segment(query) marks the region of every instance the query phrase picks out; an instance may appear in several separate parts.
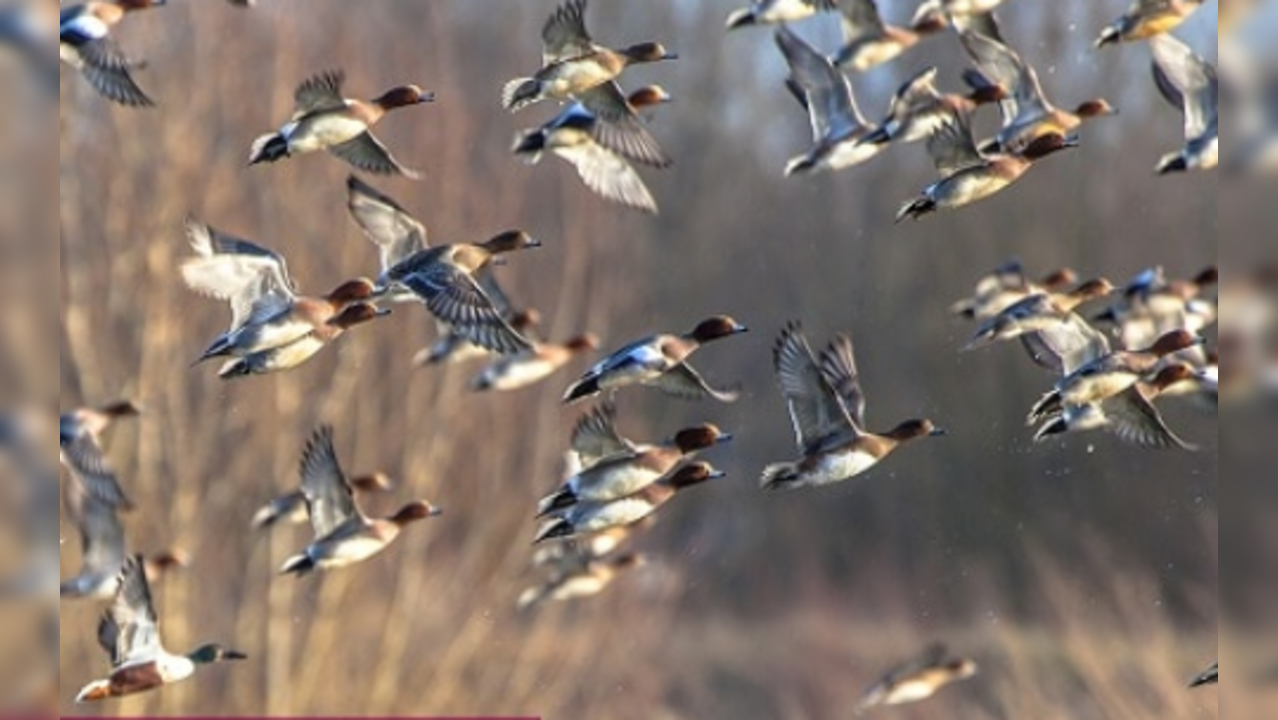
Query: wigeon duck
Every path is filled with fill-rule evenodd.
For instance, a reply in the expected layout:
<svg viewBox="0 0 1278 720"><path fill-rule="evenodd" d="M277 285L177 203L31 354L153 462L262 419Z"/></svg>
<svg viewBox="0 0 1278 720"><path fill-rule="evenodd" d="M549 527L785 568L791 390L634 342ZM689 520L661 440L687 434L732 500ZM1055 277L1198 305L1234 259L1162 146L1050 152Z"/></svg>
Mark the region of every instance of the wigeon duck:
<svg viewBox="0 0 1278 720"><path fill-rule="evenodd" d="M817 486L843 481L864 473L905 443L917 438L945 434L928 419L907 420L883 435L867 432L864 422L865 402L855 361L851 339L845 335L837 336L817 361L798 322L791 322L782 331L774 347L774 366L779 386L784 397L802 458L796 461L770 464L762 472L761 487L770 490Z"/></svg>
<svg viewBox="0 0 1278 720"><path fill-rule="evenodd" d="M141 558L136 556L126 560L122 569L114 599L99 624L98 635L99 645L111 655L112 667L109 677L88 683L77 695L76 703L94 702L133 694L154 689L191 677L199 665L247 659L245 654L214 644L205 645L186 655L174 655L163 648L158 622Z"/></svg>
<svg viewBox="0 0 1278 720"><path fill-rule="evenodd" d="M552 539L576 537L638 522L650 516L682 490L722 477L724 473L703 462L696 462L683 466L671 474L627 497L616 500L597 502L581 502L567 507L556 517L544 523L537 533L534 543L540 543Z"/></svg>
<svg viewBox="0 0 1278 720"><path fill-rule="evenodd" d="M886 63L919 43L923 38L946 29L949 25L942 19L925 19L909 28L890 26L884 23L875 0L842 0L840 7L842 11L843 43L833 59L839 68L849 68L862 72Z"/></svg>
<svg viewBox="0 0 1278 720"><path fill-rule="evenodd" d="M76 526L81 536L81 571L74 577L60 583L60 598L84 598L109 599L113 597L118 586L120 572L128 556L124 531L117 514L117 509L93 496L74 473L66 489L64 499L68 516ZM167 570L188 566L187 555L179 550L170 550L142 560L147 579L154 579Z"/></svg>
<svg viewBox="0 0 1278 720"><path fill-rule="evenodd" d="M538 517L584 502L607 502L629 496L667 476L681 463L701 451L732 439L714 425L705 424L680 430L669 444L637 445L619 436L614 428L615 409L607 403L581 419L574 431L572 446L582 464L581 469L566 479L558 489L542 499L538 506Z"/></svg>
<svg viewBox="0 0 1278 720"><path fill-rule="evenodd" d="M599 346L598 338L586 332L560 344L536 342L527 350L497 358L469 383L473 391L506 391L524 388L547 378L580 354L596 350Z"/></svg>
<svg viewBox="0 0 1278 720"><path fill-rule="evenodd" d="M123 54L110 32L129 12L166 4L166 0L93 0L87 2L63 6L60 10L60 38L59 53L61 60L78 70L96 91L111 101L127 106L150 106L155 103L137 86L129 71L141 65Z"/></svg>
<svg viewBox="0 0 1278 720"><path fill-rule="evenodd" d="M518 610L526 610L546 601L559 602L595 596L601 593L623 572L643 565L646 560L641 554L626 553L611 557L596 557L584 555L563 561L546 580L523 591L517 601Z"/></svg>
<svg viewBox="0 0 1278 720"><path fill-rule="evenodd" d="M1081 318L1074 311L1082 304L1109 295L1114 289L1113 285L1105 278L1097 278L1083 283L1069 292L1043 292L1030 295L1016 302L982 323L972 338L961 350L967 352L996 342L1017 338L1029 333L1056 330L1059 325Z"/></svg>
<svg viewBox="0 0 1278 720"><path fill-rule="evenodd" d="M294 94L295 112L288 122L277 132L262 135L252 143L249 164L278 161L297 154L326 150L359 170L381 174L399 174L415 178L420 174L400 164L370 131L390 110L434 101L434 96L413 85L398 86L369 101L344 98L342 94L343 71L328 71L310 78L300 84Z"/></svg>
<svg viewBox="0 0 1278 720"><path fill-rule="evenodd" d="M1134 0L1122 16L1102 30L1094 44L1098 48L1113 44L1148 39L1168 33L1178 27L1203 4L1205 0Z"/></svg>
<svg viewBox="0 0 1278 720"><path fill-rule="evenodd" d="M251 522L251 527L256 530L270 527L280 524L302 524L309 520L305 494L299 489L274 498L256 511ZM349 481L354 493L386 492L394 488L394 484L390 477L384 473L377 473L352 477Z"/></svg>
<svg viewBox="0 0 1278 720"><path fill-rule="evenodd" d="M1218 684L1218 661L1214 661L1209 668L1197 676L1190 682L1189 687L1194 688L1210 684Z"/></svg>
<svg viewBox="0 0 1278 720"><path fill-rule="evenodd" d="M521 132L512 146L512 152L529 164L536 164L544 152L552 152L573 165L588 188L608 200L651 213L657 212L657 205L643 181L627 159L631 159L658 167L668 166L671 161L638 121L637 110L671 101L670 96L659 86L646 86L625 98L613 82L588 91L551 120L538 128ZM603 105L613 107L605 117L598 111ZM634 124L630 129L618 129L618 123Z"/></svg>
<svg viewBox="0 0 1278 720"><path fill-rule="evenodd" d="M441 341L453 335L493 352L507 354L527 349L531 344L514 325L516 313L493 275L492 266L496 255L540 246L540 242L520 230L507 231L483 243L429 246L425 226L392 199L353 177L348 179L348 207L352 216L365 234L379 249L381 271L377 279L379 295L393 301L421 301L440 322ZM535 325L536 315L530 314L520 323L522 330ZM438 347L440 357L445 357L450 345Z"/></svg>
<svg viewBox="0 0 1278 720"><path fill-rule="evenodd" d="M361 562L381 552L411 523L440 515L441 511L429 503L419 500L406 504L394 515L385 519L370 519L361 512L355 503L351 484L339 464L333 444L332 427L325 425L316 430L303 452L301 463L301 489L305 496L315 539L302 553L287 560L281 570L282 574L304 575L317 570L330 570Z"/></svg>
<svg viewBox="0 0 1278 720"><path fill-rule="evenodd" d="M879 127L862 139L862 143L879 144L889 142L910 143L926 139L937 131L956 114L971 114L981 105L1003 100L1007 96L1001 87L992 84L975 89L967 96L940 92L935 85L937 68L933 66L924 69L909 79L898 88L891 102L888 115Z"/></svg>
<svg viewBox="0 0 1278 720"><path fill-rule="evenodd" d="M1215 67L1198 56L1184 43L1170 35L1160 35L1149 40L1154 60L1154 75L1160 94L1183 114L1185 145L1181 150L1164 155L1157 164L1156 171L1159 175L1174 172L1214 169L1218 164L1219 146L1218 109L1218 79Z"/></svg>
<svg viewBox="0 0 1278 720"><path fill-rule="evenodd" d="M838 8L836 0L751 0L749 7L733 10L726 20L726 28L730 30L751 26L792 22L812 17L819 13L836 11Z"/></svg>
<svg viewBox="0 0 1278 720"><path fill-rule="evenodd" d="M862 163L882 151L882 145L861 142L875 130L865 120L857 107L849 80L827 58L783 25L776 32L776 41L787 61L790 74L787 82L808 110L814 145L804 154L789 160L785 169L786 176L823 171L837 171Z"/></svg>
<svg viewBox="0 0 1278 720"><path fill-rule="evenodd" d="M1115 114L1115 110L1106 100L1098 98L1081 103L1072 113L1055 107L1045 96L1036 71L1005 43L968 29L960 33L962 45L980 70L964 74L964 79L977 89L993 85L1008 92L1011 96L1001 103L1003 124L999 132L983 151L1022 152L1035 141L1047 135L1067 136L1080 127L1085 120Z"/></svg>
<svg viewBox="0 0 1278 720"><path fill-rule="evenodd" d="M910 28L891 26L882 20L875 0L842 0L841 5L844 43L833 59L835 65L862 72L892 60L927 36L945 30L949 24L942 18L922 20Z"/></svg>
<svg viewBox="0 0 1278 720"><path fill-rule="evenodd" d="M506 84L502 97L502 105L512 113L547 98L565 101L596 87L615 80L629 65L664 61L678 58L658 43L647 42L616 50L601 46L593 42L585 26L584 16L587 0L568 0L553 13L542 28L543 56L542 66L533 77L515 79Z"/></svg>
<svg viewBox="0 0 1278 720"><path fill-rule="evenodd" d="M1184 441L1169 429L1153 401L1174 385L1193 379L1196 374L1193 368L1182 362L1163 367L1150 382L1141 381L1119 393L1096 402L1078 405L1066 403L1059 412L1046 417L1046 422L1035 432L1034 441L1042 441L1054 435L1100 429L1105 429L1128 443L1151 449L1176 448L1193 451L1196 447Z"/></svg>
<svg viewBox="0 0 1278 720"><path fill-rule="evenodd" d="M975 676L979 669L974 660L950 656L944 645L936 644L929 647L923 654L892 669L884 677L865 692L857 703L855 709L856 714L861 714L875 707L897 705L921 701L931 697L947 685Z"/></svg>
<svg viewBox="0 0 1278 720"><path fill-rule="evenodd" d="M978 279L973 295L950 304L950 313L972 320L988 320L1017 302L1031 295L1060 289L1077 281L1077 274L1070 268L1060 268L1035 281L1026 276L1023 266L1017 261L1013 260L996 268Z"/></svg>
<svg viewBox="0 0 1278 720"><path fill-rule="evenodd" d="M646 529L655 523L655 516L651 516L633 525L613 527L584 537L558 543L543 544L534 551L532 563L534 567L549 566L558 566L565 562L570 562L573 557L580 555L598 558L604 557L612 553L638 531Z"/></svg>
<svg viewBox="0 0 1278 720"><path fill-rule="evenodd" d="M357 302L347 306L334 316L318 324L307 334L286 344L248 353L227 362L219 371L218 376L224 379L279 372L296 368L307 361L350 328L372 321L390 314L391 310L366 302Z"/></svg>
<svg viewBox="0 0 1278 720"><path fill-rule="evenodd" d="M102 449L101 436L116 419L138 416L142 411L140 406L132 401L120 400L95 408L80 408L61 414L59 420L60 463L82 481L96 499L114 508L125 510L131 509L133 505L124 492Z"/></svg>
<svg viewBox="0 0 1278 720"><path fill-rule="evenodd" d="M1137 275L1123 290L1121 297L1093 319L1115 325L1123 346L1130 348L1148 345L1163 334L1180 327L1194 333L1201 333L1217 320L1218 309L1215 302L1205 297L1208 289L1218 282L1218 270L1214 265L1203 270L1190 280L1168 280L1160 267L1146 270Z"/></svg>
<svg viewBox="0 0 1278 720"><path fill-rule="evenodd" d="M1173 353L1205 343L1203 338L1183 330L1176 330L1162 336L1150 347L1139 350L1117 350L1091 360L1066 375L1032 408L1027 422L1032 425L1045 419L1047 415L1061 411L1066 404L1079 405L1098 402L1122 392L1159 369L1163 358Z"/></svg>
<svg viewBox="0 0 1278 720"><path fill-rule="evenodd" d="M747 328L730 317L716 316L700 322L693 330L681 335L662 333L643 338L626 345L592 367L577 381L570 386L564 396L564 403L572 403L607 390L613 392L622 387L635 384L652 386L668 394L689 399L711 398L724 402L733 402L740 394L736 391L714 389L687 361L689 356L706 343L746 332Z"/></svg>
<svg viewBox="0 0 1278 720"><path fill-rule="evenodd" d="M194 219L187 219L186 232L194 255L183 262L180 269L186 283L194 292L230 302L232 313L230 329L215 340L195 362L228 355L238 359L225 364L219 373L222 377L290 368L307 359L346 329L388 313L368 302L376 295L372 280L361 278L345 282L323 297L299 296L281 256L253 243L228 236Z"/></svg>
<svg viewBox="0 0 1278 720"><path fill-rule="evenodd" d="M1018 153L985 154L977 150L971 134L968 117L959 113L929 138L927 148L942 179L923 189L919 197L903 204L896 215L896 223L906 218L916 219L938 210L959 208L990 197L1014 183L1039 160L1049 155L1079 145L1075 138L1052 134L1039 137Z"/></svg>

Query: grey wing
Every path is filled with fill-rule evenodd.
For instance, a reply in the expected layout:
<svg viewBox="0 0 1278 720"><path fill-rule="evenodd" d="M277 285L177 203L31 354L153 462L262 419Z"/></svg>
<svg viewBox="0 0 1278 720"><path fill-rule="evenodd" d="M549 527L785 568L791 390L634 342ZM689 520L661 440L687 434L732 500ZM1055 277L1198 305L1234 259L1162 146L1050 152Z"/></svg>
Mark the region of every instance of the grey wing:
<svg viewBox="0 0 1278 720"><path fill-rule="evenodd" d="M657 213L657 204L640 175L623 157L597 144L588 144L556 149L556 153L573 165L582 181L591 191L608 200L649 213Z"/></svg>
<svg viewBox="0 0 1278 720"><path fill-rule="evenodd" d="M549 17L542 29L543 51L543 64L546 65L569 58L577 57L590 52L592 43L584 21L584 14L587 4L586 0L568 0Z"/></svg>
<svg viewBox="0 0 1278 720"><path fill-rule="evenodd" d="M341 89L344 82L344 72L340 70L332 70L320 73L305 80L297 86L294 93L295 111L300 114L322 110L341 108L345 106L345 101L342 96Z"/></svg>
<svg viewBox="0 0 1278 720"><path fill-rule="evenodd" d="M1188 450L1196 450L1194 446L1187 443L1169 429L1157 408L1143 396L1137 388L1133 387L1125 391L1117 397L1104 403L1104 412L1109 421L1107 428L1114 434L1126 442L1147 448L1156 449L1178 448Z"/></svg>
<svg viewBox="0 0 1278 720"><path fill-rule="evenodd" d="M954 17L955 26L961 31L968 30L983 36L1005 44L997 17L994 11L979 13Z"/></svg>
<svg viewBox="0 0 1278 720"><path fill-rule="evenodd" d="M570 445L582 466L589 467L604 458L623 453L633 452L634 446L630 441L620 436L615 427L616 406L610 403L604 403L581 417L573 430Z"/></svg>
<svg viewBox="0 0 1278 720"><path fill-rule="evenodd" d="M80 68L86 79L99 93L113 101L126 106L143 107L154 105L153 101L145 94L132 78L130 70L139 65L126 58L111 38L101 38L76 46L83 63Z"/></svg>
<svg viewBox="0 0 1278 720"><path fill-rule="evenodd" d="M149 586L145 576L142 557L138 555L128 558L120 572L118 589L112 603L99 623L98 637L100 644L111 654L113 666L117 667L154 659L162 652L158 623L153 607Z"/></svg>
<svg viewBox="0 0 1278 720"><path fill-rule="evenodd" d="M510 300L508 295L500 285L490 263L474 273L476 281L500 316L509 321L515 314L514 306Z"/></svg>
<svg viewBox="0 0 1278 720"><path fill-rule="evenodd" d="M935 82L938 71L937 66L930 66L920 71L900 85L893 98L891 112L893 116L908 109L915 108L935 101L938 96Z"/></svg>
<svg viewBox="0 0 1278 720"><path fill-rule="evenodd" d="M582 104L596 119L591 128L592 137L603 147L631 160L656 167L666 167L672 164L671 160L642 122L616 83L608 82L581 93L578 99Z"/></svg>
<svg viewBox="0 0 1278 720"><path fill-rule="evenodd" d="M381 267L383 272L428 246L426 229L422 223L405 210L394 200L352 175L347 178L348 198L348 210L365 235L379 248Z"/></svg>
<svg viewBox="0 0 1278 720"><path fill-rule="evenodd" d="M359 516L350 485L338 462L333 444L332 427L325 424L316 430L305 447L300 463L301 489L306 498L309 513L315 537L321 539L349 520Z"/></svg>
<svg viewBox="0 0 1278 720"><path fill-rule="evenodd" d="M773 360L778 383L789 413L798 447L804 449L812 447L833 433L842 430L857 430L851 418L825 379L799 324L793 321L783 330L774 347Z"/></svg>
<svg viewBox="0 0 1278 720"><path fill-rule="evenodd" d="M75 523L81 535L82 563L86 574L113 574L119 571L125 560L125 536L115 508L90 494L84 486L74 480L67 487L65 498L68 515Z"/></svg>
<svg viewBox="0 0 1278 720"><path fill-rule="evenodd" d="M421 177L419 172L401 165L390 153L384 145L367 131L350 140L327 148L329 152L356 168L368 172L387 175L392 174L400 174L410 178Z"/></svg>
<svg viewBox="0 0 1278 720"><path fill-rule="evenodd" d="M833 136L842 136L865 124L855 104L848 79L827 58L783 25L776 32L776 41L787 61L794 86L801 89L808 108L814 143Z"/></svg>
<svg viewBox="0 0 1278 720"><path fill-rule="evenodd" d="M74 482L81 483L87 493L98 500L116 508L130 509L133 505L123 490L116 475L109 465L101 448L91 435L81 434L60 445L60 460L71 474Z"/></svg>
<svg viewBox="0 0 1278 720"><path fill-rule="evenodd" d="M1197 138L1216 122L1218 103L1218 78L1216 68L1198 56L1183 42L1168 34L1161 34L1149 40L1155 63L1155 78L1160 90L1166 99L1172 101L1179 96L1185 117L1185 135L1187 139Z"/></svg>
<svg viewBox="0 0 1278 720"><path fill-rule="evenodd" d="M1031 111L1036 114L1047 112L1048 107L1037 74L1014 50L996 39L985 36L970 29L959 34L963 46L985 76L1012 93L1018 112Z"/></svg>
<svg viewBox="0 0 1278 720"><path fill-rule="evenodd" d="M878 10L875 0L840 0L840 6L845 36L849 40L862 37L880 35L884 33L884 25Z"/></svg>
<svg viewBox="0 0 1278 720"><path fill-rule="evenodd" d="M500 354L509 354L530 348L530 343L512 328L487 294L473 277L450 265L435 262L423 271L407 275L401 282L420 297L431 312L459 333L476 344Z"/></svg>
<svg viewBox="0 0 1278 720"><path fill-rule="evenodd" d="M836 394L853 425L859 432L864 430L865 397L859 381L859 374L856 365L852 341L848 335L840 334L832 341L827 349L823 351L820 358L821 374L828 385Z"/></svg>
<svg viewBox="0 0 1278 720"><path fill-rule="evenodd" d="M1071 374L1077 369L1098 358L1108 355L1112 351L1108 339L1076 313L1070 313L1057 326L1021 336L1026 349L1037 363L1057 372L1063 376Z"/></svg>
<svg viewBox="0 0 1278 720"><path fill-rule="evenodd" d="M685 362L673 367L647 383L669 395L685 399L696 400L709 398L728 403L736 401L741 393L735 389L718 389L711 386L692 366Z"/></svg>
<svg viewBox="0 0 1278 720"><path fill-rule="evenodd" d="M955 113L927 139L927 149L939 174L943 177L948 177L964 169L981 163L983 159L976 147L973 140L968 117L963 113Z"/></svg>

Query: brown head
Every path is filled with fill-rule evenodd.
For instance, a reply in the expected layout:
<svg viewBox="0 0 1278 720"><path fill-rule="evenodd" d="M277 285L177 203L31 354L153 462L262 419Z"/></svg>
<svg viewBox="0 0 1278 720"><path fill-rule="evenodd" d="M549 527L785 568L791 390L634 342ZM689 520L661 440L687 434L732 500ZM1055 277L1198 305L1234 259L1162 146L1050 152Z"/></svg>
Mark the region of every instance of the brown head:
<svg viewBox="0 0 1278 720"><path fill-rule="evenodd" d="M1037 160L1065 149L1078 147L1079 143L1077 136L1066 136L1056 133L1049 133L1034 139L1019 154L1030 161Z"/></svg>
<svg viewBox="0 0 1278 720"><path fill-rule="evenodd" d="M571 339L565 343L565 347L569 350L575 352L588 352L599 348L599 341L597 337L590 333L585 333Z"/></svg>
<svg viewBox="0 0 1278 720"><path fill-rule="evenodd" d="M1074 270L1067 267L1063 267L1046 275L1040 280L1039 284L1049 290L1058 290L1068 285L1072 285L1078 281L1078 277Z"/></svg>
<svg viewBox="0 0 1278 720"><path fill-rule="evenodd" d="M147 560L148 568L158 572L163 572L176 569L186 568L190 566L190 555L183 550L175 548L150 556Z"/></svg>
<svg viewBox="0 0 1278 720"><path fill-rule="evenodd" d="M1115 288L1110 281L1103 277L1089 280L1077 286L1068 294L1079 304L1106 296L1113 292Z"/></svg>
<svg viewBox="0 0 1278 720"><path fill-rule="evenodd" d="M380 472L371 474L358 476L350 479L350 484L355 490L363 492L382 492L390 490L394 487L394 482L387 474Z"/></svg>
<svg viewBox="0 0 1278 720"><path fill-rule="evenodd" d="M358 302L348 306L337 315L328 321L328 325L344 330L392 313L389 309L380 308L370 303L364 302Z"/></svg>
<svg viewBox="0 0 1278 720"><path fill-rule="evenodd" d="M902 422L885 436L900 443L926 436L936 436L945 435L946 431L938 427L929 419L913 419Z"/></svg>
<svg viewBox="0 0 1278 720"><path fill-rule="evenodd" d="M695 462L682 467L667 479L666 483L677 489L687 488L714 479L721 478L726 474L703 462Z"/></svg>
<svg viewBox="0 0 1278 720"><path fill-rule="evenodd" d="M118 400L105 405L97 409L96 412L108 418L112 419L137 416L143 412L142 406L130 400Z"/></svg>
<svg viewBox="0 0 1278 720"><path fill-rule="evenodd" d="M687 340L693 340L699 343L705 343L714 340L746 332L748 329L730 317L721 315L709 318L701 322L691 331L684 336Z"/></svg>
<svg viewBox="0 0 1278 720"><path fill-rule="evenodd" d="M1149 348L1149 352L1159 357L1197 346L1205 344L1204 338L1182 329L1178 329L1167 333L1162 336Z"/></svg>
<svg viewBox="0 0 1278 720"><path fill-rule="evenodd" d="M396 525L402 527L414 522L437 516L442 514L442 510L425 501L420 500L406 504L393 516L389 520Z"/></svg>
<svg viewBox="0 0 1278 720"><path fill-rule="evenodd" d="M916 34L922 36L934 34L945 31L949 28L949 23L943 13L927 13L911 24L910 30Z"/></svg>
<svg viewBox="0 0 1278 720"><path fill-rule="evenodd" d="M963 658L950 661L945 664L944 668L949 675L955 679L965 679L975 676L980 669L976 662L970 659Z"/></svg>
<svg viewBox="0 0 1278 720"><path fill-rule="evenodd" d="M375 284L367 278L358 278L343 283L326 295L325 299L337 307L341 307L353 302L367 300L375 295L376 290Z"/></svg>
<svg viewBox="0 0 1278 720"><path fill-rule="evenodd" d="M425 92L416 85L406 85L393 88L374 99L371 102L385 110L430 102L434 101L434 94Z"/></svg>
<svg viewBox="0 0 1278 720"><path fill-rule="evenodd" d="M522 230L509 230L493 237L478 245L491 254L496 255L541 246L541 242L532 237Z"/></svg>
<svg viewBox="0 0 1278 720"><path fill-rule="evenodd" d="M1112 106L1105 100L1101 98L1097 98L1080 103L1075 110L1075 114L1081 118L1093 118L1118 114L1117 109Z"/></svg>
<svg viewBox="0 0 1278 720"><path fill-rule="evenodd" d="M732 439L731 435L723 432L713 424L704 424L680 430L675 436L674 443L682 453L686 454L698 451Z"/></svg>
<svg viewBox="0 0 1278 720"><path fill-rule="evenodd" d="M1215 264L1204 269L1197 274L1191 282L1200 289L1218 284L1219 279L1218 274L1218 268Z"/></svg>
<svg viewBox="0 0 1278 720"><path fill-rule="evenodd" d="M968 94L967 99L977 105L990 104L1002 101L1008 99L1009 95L1006 90L1002 85L995 83L988 83L974 89Z"/></svg>
<svg viewBox="0 0 1278 720"><path fill-rule="evenodd" d="M625 57L631 63L647 63L678 59L677 54L670 52L659 43L647 42L630 46L620 51L621 55Z"/></svg>
<svg viewBox="0 0 1278 720"><path fill-rule="evenodd" d="M540 312L532 307L514 314L509 322L512 328L522 331L540 325L542 321L542 317Z"/></svg>
<svg viewBox="0 0 1278 720"><path fill-rule="evenodd" d="M670 102L674 99L659 85L654 84L640 88L632 93L628 97L628 102L633 108L638 109L656 106Z"/></svg>

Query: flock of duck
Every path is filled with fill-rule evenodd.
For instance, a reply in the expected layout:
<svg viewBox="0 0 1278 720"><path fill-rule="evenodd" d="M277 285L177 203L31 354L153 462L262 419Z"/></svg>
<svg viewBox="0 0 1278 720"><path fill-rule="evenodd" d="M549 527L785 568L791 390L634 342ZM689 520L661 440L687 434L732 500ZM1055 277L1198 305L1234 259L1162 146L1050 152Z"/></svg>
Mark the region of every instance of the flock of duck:
<svg viewBox="0 0 1278 720"><path fill-rule="evenodd" d="M1040 159L1075 145L1083 121L1115 112L1103 99L1065 112L1047 100L1034 69L1003 39L993 14L1000 0L925 0L908 28L886 24L872 0L759 0L728 18L728 29L776 23L775 39L790 68L788 86L810 115L814 145L786 165L786 175L845 169L898 145L924 140L942 177L900 208L898 219L971 204L1006 188ZM396 201L356 176L347 179L349 213L380 255L376 277L350 279L323 295L302 295L280 252L188 218L185 229L191 250L179 269L190 290L231 305L230 326L196 360L222 359L218 376L229 379L295 369L356 326L388 316L390 303L422 304L438 324L438 340L414 359L424 364L488 361L470 384L477 391L509 391L545 380L600 344L590 332L557 343L539 337L537 311L514 303L495 278L497 259L542 245L523 230L511 229L482 242L431 245L424 225ZM953 311L979 324L963 352L1018 339L1034 361L1058 377L1028 412L1035 440L1102 429L1142 448L1194 449L1167 425L1155 403L1188 397L1210 411L1219 402L1218 354L1204 341L1223 296L1236 323L1219 331L1240 369L1229 379L1244 391L1278 386L1273 344L1275 271L1218 291L1214 266L1187 280L1170 279L1154 267L1119 288L1103 277L1080 281L1068 268L1035 280L1014 261L987 273ZM733 439L710 422L682 429L665 442L638 442L621 435L613 395L643 385L673 397L733 402L741 389L708 380L689 361L701 347L747 332L739 321L720 314L682 331L654 333L614 350L568 386L564 403L608 397L581 416L570 438L563 481L538 504L533 562L546 576L518 599L520 607L598 594L620 573L643 564L643 556L619 549L677 495L724 474L698 455ZM102 451L102 435L114 420L139 414L139 405L123 401L60 416L60 461L69 476L63 502L81 537L82 571L60 585L59 597L107 599L97 637L112 661L109 675L86 685L75 699L91 702L147 690L191 676L199 664L244 659L244 654L216 644L178 655L163 647L147 580L187 562L179 550L148 557L131 554L118 516L134 505ZM518 136L513 153L534 163L547 150L573 164L588 188L609 200L655 213L656 205L632 162L663 169L671 163L639 112L670 99L659 85L626 93L617 82L629 65L675 59L660 43L646 42L616 50L597 44L586 30L586 0L568 0L545 22L543 62L532 75L507 82L500 101L512 113L547 99L565 105L553 119ZM797 320L782 328L773 346L773 369L794 433L798 456L765 467L761 487L778 491L845 481L868 471L910 441L945 433L930 418L908 419L885 431L871 431L851 336L840 333L817 353ZM442 512L427 500L412 500L389 518L370 518L359 509L357 494L394 489L386 474L350 475L338 460L334 428L322 425L304 444L296 490L270 501L248 522L261 529L283 522L309 522L314 538L283 565L281 573L300 575L352 566L379 554L409 525ZM269 163L323 149L359 171L415 177L370 131L389 111L433 102L433 94L407 84L367 101L346 97L340 70L309 77L296 88L294 116L251 144L250 164ZM1157 88L1185 117L1185 145L1157 162L1158 173L1214 168L1218 150L1215 69L1169 33L1198 8L1202 0L1140 0L1098 36L1097 46L1146 41L1152 50ZM162 4L165 0L96 0L60 8L60 56L106 99L127 106L153 105L132 76L140 64L122 54L110 31L131 12ZM976 67L965 73L966 95L938 90L935 67L922 70L900 88L881 124L867 124L857 108L847 76L895 59L927 37L953 31ZM893 670L865 694L859 709L924 699L944 685L976 674L976 664L936 646ZM41 425L29 416L6 417L2 439L12 467L31 479L33 507L48 512L54 480L33 456ZM832 56L815 49L787 24L829 12L841 12L845 42ZM981 107L998 103L1003 125L993 138L977 144L968 117ZM59 557L45 553L29 576L48 579ZM49 585L14 583L44 598ZM1080 308L1103 300L1107 307L1086 317ZM33 18L46 6L37 1L20 7ZM1216 664L1193 684L1216 683ZM6 15L4 36L17 37L16 21Z"/></svg>

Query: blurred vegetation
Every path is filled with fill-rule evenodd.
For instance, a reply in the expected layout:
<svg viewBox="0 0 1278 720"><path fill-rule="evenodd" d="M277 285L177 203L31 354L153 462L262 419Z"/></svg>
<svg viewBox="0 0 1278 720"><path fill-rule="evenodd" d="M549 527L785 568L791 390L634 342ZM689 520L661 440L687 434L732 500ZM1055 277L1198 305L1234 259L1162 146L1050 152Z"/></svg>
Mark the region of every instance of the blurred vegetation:
<svg viewBox="0 0 1278 720"><path fill-rule="evenodd" d="M1155 95L1143 46L1093 52L1089 41L1127 2L1007 2L1004 30L1063 106L1101 93L1123 112L1085 128L1083 148L1045 162L1009 191L964 211L894 227L891 213L934 175L921 146L904 147L840 175L786 181L780 168L807 143L807 120L782 88L783 63L767 30L722 31L731 3L592 3L588 23L603 43L659 39L680 53L680 61L635 71L628 85L659 81L677 100L656 112L652 128L678 162L669 172L643 172L663 211L654 219L601 203L562 162L526 168L507 153L515 130L542 121L547 107L509 116L498 108L500 85L538 62L538 30L552 2L263 0L249 13L220 2L179 2L129 18L120 41L150 64L135 76L161 107L139 112L110 107L72 73L62 71L58 245L53 244L49 205L47 126L7 129L0 203L8 312L3 314L5 392L53 397L51 314L59 308L59 408L129 396L146 404L146 416L112 430L109 456L142 508L125 520L136 549L181 545L195 565L154 588L168 646L176 650L219 639L252 656L161 692L91 709L110 714L536 714L549 718L840 718L882 669L936 638L979 660L984 674L899 717L1018 718L1215 718L1217 690L1185 691L1184 682L1217 656L1218 574L1217 418L1172 406L1169 422L1204 450L1194 454L1142 452L1100 435L1034 445L1021 418L1051 380L1011 346L958 355L970 329L945 311L983 272L1013 255L1040 272L1064 265L1119 281L1154 263L1181 277L1215 261L1242 266L1273 247L1274 192L1205 174L1156 180L1150 171L1161 153L1181 143L1181 122ZM305 292L376 271L376 254L345 214L344 164L317 155L246 169L249 141L286 118L297 81L335 66L346 69L349 94L369 97L405 81L436 91L437 103L391 115L377 133L405 164L426 170L424 181L371 179L425 221L434 242L477 239L522 226L546 244L499 269L511 295L542 310L554 338L589 328L612 346L655 329L682 329L709 313L730 312L754 331L701 354L699 368L747 389L736 405L682 403L640 391L620 397L623 430L646 439L707 419L737 434L710 457L730 478L680 498L641 543L658 561L621 579L598 600L518 615L513 602L526 581L534 500L557 481L558 458L577 413L557 403L567 375L520 393L476 396L464 390L472 368L413 370L411 356L434 332L423 308L399 306L391 318L354 331L296 372L227 383L190 362L227 321L226 307L185 290L177 273L186 213L281 251ZM911 447L860 480L817 491L765 496L755 482L763 463L793 455L790 427L769 369L772 336L789 318L803 318L816 343L840 330L853 334L875 429L907 416L932 415L950 435ZM296 582L274 576L282 558L307 542L307 530L251 534L247 522L258 503L296 483L297 453L318 422L335 422L338 452L349 471L388 470L402 485L370 503L375 513L422 495L446 509L445 517L410 530L387 554L351 571ZM1277 574L1258 540L1263 510L1244 496L1226 541L1254 576L1235 587L1244 638ZM67 602L62 608L61 705L107 665L93 635L100 606ZM943 84L956 87L962 52L948 36L854 82L864 113L879 117L895 84L927 63L941 63ZM1269 419L1241 422L1238 477L1272 478ZM1183 31L1201 53L1213 54L1214 3ZM831 48L834 21L814 20L797 30ZM78 543L64 524L63 575L78 566ZM42 274L59 252L59 303ZM912 8L884 0L885 13L900 21Z"/></svg>

